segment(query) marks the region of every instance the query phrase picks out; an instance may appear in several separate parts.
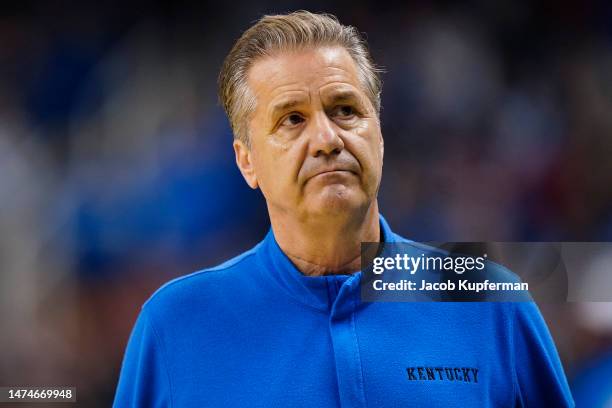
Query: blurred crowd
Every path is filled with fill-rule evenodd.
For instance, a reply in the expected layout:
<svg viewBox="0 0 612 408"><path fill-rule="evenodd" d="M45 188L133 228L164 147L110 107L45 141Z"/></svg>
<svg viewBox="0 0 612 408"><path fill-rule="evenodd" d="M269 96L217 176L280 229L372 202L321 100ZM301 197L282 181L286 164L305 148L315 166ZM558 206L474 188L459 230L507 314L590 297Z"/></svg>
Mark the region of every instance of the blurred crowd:
<svg viewBox="0 0 612 408"><path fill-rule="evenodd" d="M84 2L33 2L2 9L0 17L0 385L47 384L77 385L79 403L91 407L110 405L125 344L139 307L163 281L207 267L248 249L264 236L269 225L262 195L249 189L234 165L230 128L216 98L216 77L223 58L239 34L262 14L301 9L330 12L366 33L375 61L385 69L381 117L385 146L385 162L380 196L381 210L396 232L415 240L462 241L612 241L612 5L597 1L533 2L501 0L497 1L389 3L358 2L287 1L280 7L266 0L258 3ZM597 355L612 350L612 312L603 304L583 306L541 305L570 377L589 383L579 372ZM586 316L603 315L594 325Z"/></svg>

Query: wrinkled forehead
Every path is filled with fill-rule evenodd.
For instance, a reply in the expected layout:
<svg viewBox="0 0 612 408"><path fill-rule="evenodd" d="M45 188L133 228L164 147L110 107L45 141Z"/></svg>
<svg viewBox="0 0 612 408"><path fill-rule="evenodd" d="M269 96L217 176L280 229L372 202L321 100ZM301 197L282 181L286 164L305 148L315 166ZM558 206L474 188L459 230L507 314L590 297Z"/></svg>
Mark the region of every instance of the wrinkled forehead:
<svg viewBox="0 0 612 408"><path fill-rule="evenodd" d="M297 92L317 94L333 87L353 88L355 92L364 94L357 67L353 59L345 48L338 46L321 46L307 49L279 51L271 55L263 57L255 61L249 70L247 82L251 91L258 101L258 105L276 98L282 94Z"/></svg>

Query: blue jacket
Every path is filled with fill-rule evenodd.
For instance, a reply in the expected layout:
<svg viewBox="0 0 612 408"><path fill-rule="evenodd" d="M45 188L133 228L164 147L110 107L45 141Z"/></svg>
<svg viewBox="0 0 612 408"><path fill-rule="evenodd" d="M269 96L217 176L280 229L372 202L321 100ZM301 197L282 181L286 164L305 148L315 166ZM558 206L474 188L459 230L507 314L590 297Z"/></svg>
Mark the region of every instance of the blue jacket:
<svg viewBox="0 0 612 408"><path fill-rule="evenodd" d="M264 240L251 250L219 266L176 279L164 285L144 304L129 340L115 397L114 407L519 407L563 407L574 406L558 355L541 314L534 302L412 303L361 302L359 287L361 272L350 275L310 277L301 274L281 250L271 230ZM381 229L385 242L407 241L393 233L381 216Z"/></svg>

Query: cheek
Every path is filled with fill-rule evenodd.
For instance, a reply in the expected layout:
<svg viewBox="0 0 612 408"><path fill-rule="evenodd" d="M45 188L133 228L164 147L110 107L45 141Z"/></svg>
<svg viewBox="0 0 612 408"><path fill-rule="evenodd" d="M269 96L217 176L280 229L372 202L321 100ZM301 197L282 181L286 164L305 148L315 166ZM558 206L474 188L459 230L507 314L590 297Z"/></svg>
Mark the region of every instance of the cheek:
<svg viewBox="0 0 612 408"><path fill-rule="evenodd" d="M382 165L382 147L381 143L382 139L379 126L371 120L368 120L358 126L354 132L357 137L355 145L355 154L360 161L363 167L367 167L368 172L378 172Z"/></svg>
<svg viewBox="0 0 612 408"><path fill-rule="evenodd" d="M254 163L258 177L259 184L262 191L266 197L276 193L281 194L296 184L297 175L301 167L303 157L300 153L300 147L295 142L284 142L278 139L270 138L262 149L259 149L258 154L254 156Z"/></svg>
<svg viewBox="0 0 612 408"><path fill-rule="evenodd" d="M253 143L252 150L252 162L259 186L264 196L268 197L269 192L274 188L273 167L274 169L274 155L271 154L269 145L259 142L257 144Z"/></svg>

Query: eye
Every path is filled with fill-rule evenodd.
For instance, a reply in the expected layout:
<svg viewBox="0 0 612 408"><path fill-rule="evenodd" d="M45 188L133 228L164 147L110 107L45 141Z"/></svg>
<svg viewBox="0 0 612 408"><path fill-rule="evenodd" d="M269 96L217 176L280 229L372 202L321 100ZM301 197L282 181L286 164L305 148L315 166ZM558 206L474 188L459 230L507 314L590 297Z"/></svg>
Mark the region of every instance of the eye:
<svg viewBox="0 0 612 408"><path fill-rule="evenodd" d="M333 111L332 112L332 116L342 119L351 119L356 113L355 109L351 106L347 105L340 105L336 107L335 107Z"/></svg>
<svg viewBox="0 0 612 408"><path fill-rule="evenodd" d="M300 115L296 113L291 113L293 114L290 114L282 121L281 126L294 127L298 125L303 122L304 122L305 119Z"/></svg>

